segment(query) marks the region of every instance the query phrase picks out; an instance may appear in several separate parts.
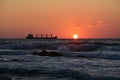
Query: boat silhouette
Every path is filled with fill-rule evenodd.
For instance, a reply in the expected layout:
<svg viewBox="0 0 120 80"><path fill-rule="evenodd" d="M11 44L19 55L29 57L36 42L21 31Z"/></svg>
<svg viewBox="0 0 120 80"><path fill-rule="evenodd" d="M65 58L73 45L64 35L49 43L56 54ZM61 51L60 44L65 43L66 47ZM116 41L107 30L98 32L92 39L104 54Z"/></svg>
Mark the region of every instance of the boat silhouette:
<svg viewBox="0 0 120 80"><path fill-rule="evenodd" d="M28 34L26 38L27 39L57 39L57 36L53 36L52 34L48 35L50 34L44 34L46 35L40 34L41 35L36 34L35 38L33 34Z"/></svg>

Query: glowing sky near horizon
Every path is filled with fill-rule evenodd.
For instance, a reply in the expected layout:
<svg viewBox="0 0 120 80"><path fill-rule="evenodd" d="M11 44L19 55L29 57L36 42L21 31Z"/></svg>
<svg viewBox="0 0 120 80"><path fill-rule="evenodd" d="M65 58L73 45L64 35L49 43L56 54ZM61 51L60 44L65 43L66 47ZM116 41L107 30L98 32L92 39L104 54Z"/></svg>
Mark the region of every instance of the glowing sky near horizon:
<svg viewBox="0 0 120 80"><path fill-rule="evenodd" d="M61 38L72 38L73 34L78 34L79 36L79 38L120 38L120 8L120 0L0 0L0 38L23 38L29 33L37 34L35 33L42 34L40 33L46 34L44 33L50 34L54 34Z"/></svg>

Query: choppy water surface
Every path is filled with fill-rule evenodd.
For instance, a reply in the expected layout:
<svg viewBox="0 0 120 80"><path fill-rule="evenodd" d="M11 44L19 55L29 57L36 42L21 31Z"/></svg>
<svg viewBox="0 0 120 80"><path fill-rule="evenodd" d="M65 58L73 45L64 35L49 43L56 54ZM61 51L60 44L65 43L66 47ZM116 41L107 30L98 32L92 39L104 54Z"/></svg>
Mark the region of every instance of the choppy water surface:
<svg viewBox="0 0 120 80"><path fill-rule="evenodd" d="M8 39L10 40L5 39L1 39L0 42L0 77L4 77L3 76L11 78L13 80L120 80L120 40L116 39L111 39L105 40L107 39L95 40L97 39L91 40L43 40L34 40L14 39ZM42 56L33 55L29 53L36 51L40 52L42 49L46 49L48 51L55 51L65 56L58 57ZM80 55L86 56L86 58L78 57Z"/></svg>

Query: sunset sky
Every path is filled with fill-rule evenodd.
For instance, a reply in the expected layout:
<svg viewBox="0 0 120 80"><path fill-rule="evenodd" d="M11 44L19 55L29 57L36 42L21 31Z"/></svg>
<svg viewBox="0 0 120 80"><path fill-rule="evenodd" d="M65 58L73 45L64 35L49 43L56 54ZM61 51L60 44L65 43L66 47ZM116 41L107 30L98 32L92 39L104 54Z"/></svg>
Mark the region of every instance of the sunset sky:
<svg viewBox="0 0 120 80"><path fill-rule="evenodd" d="M39 34L44 33L42 34L48 33L46 34L51 34L51 33L56 35L60 38L72 38L73 34L78 34L79 36L79 38L120 38L120 0L0 0L0 38L24 38L28 33L32 33L34 34L38 33Z"/></svg>

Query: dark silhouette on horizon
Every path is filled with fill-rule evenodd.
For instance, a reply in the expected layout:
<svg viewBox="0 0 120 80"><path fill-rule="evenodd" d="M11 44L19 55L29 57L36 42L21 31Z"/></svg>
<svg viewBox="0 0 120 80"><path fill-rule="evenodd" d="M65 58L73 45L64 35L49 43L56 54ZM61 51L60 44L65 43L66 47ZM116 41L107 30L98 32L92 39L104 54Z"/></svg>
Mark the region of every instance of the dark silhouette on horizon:
<svg viewBox="0 0 120 80"><path fill-rule="evenodd" d="M42 34L38 35L37 33L35 38L33 34L28 34L26 38L27 39L57 39L57 36L53 36L52 34L48 35L49 34L44 35Z"/></svg>

